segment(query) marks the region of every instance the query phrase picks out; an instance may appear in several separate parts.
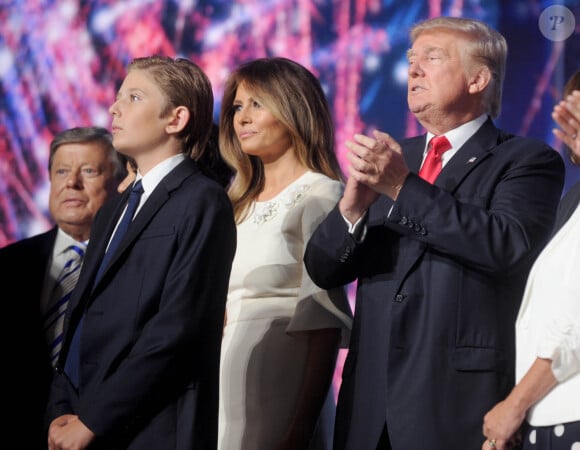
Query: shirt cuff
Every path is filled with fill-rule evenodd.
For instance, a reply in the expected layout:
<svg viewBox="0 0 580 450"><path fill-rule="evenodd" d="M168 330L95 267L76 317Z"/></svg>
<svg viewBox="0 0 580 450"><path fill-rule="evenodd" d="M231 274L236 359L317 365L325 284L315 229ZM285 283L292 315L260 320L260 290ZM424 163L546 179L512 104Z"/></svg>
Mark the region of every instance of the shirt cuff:
<svg viewBox="0 0 580 450"><path fill-rule="evenodd" d="M357 221L352 225L349 220L343 215L342 216L348 226L348 232L352 235L356 242L362 242L366 235L367 229L366 224L367 212L366 210Z"/></svg>

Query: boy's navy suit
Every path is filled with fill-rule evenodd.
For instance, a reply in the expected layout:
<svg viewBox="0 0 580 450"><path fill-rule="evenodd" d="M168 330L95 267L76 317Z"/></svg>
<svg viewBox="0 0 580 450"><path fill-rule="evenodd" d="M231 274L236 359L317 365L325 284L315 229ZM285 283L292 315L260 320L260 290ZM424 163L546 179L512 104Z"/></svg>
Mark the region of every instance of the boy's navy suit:
<svg viewBox="0 0 580 450"><path fill-rule="evenodd" d="M159 183L138 212L101 279L93 286L98 268L112 233L127 201L131 189L127 189L119 199L105 204L95 219L80 278L72 297L65 327L66 335L59 362L60 372L52 386L50 409L52 418L68 413L78 414L82 421L98 436L92 448L115 449L210 449L216 447L220 345L229 277L236 244L236 231L231 204L223 188L202 174L194 161L188 158L176 167ZM74 331L83 313L85 318L81 340L80 386L77 393L62 370ZM98 438L105 434L112 437L105 443Z"/></svg>

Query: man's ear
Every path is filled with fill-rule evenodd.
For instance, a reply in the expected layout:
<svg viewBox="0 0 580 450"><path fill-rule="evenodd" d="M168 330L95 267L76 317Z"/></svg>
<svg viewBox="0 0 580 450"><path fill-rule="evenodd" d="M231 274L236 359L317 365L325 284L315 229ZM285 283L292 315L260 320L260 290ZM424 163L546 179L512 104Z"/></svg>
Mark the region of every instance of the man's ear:
<svg viewBox="0 0 580 450"><path fill-rule="evenodd" d="M475 70L471 76L469 83L469 93L473 94L484 91L489 84L491 80L492 76L491 72L487 66L481 66Z"/></svg>
<svg viewBox="0 0 580 450"><path fill-rule="evenodd" d="M169 115L168 120L166 127L166 132L169 134L178 134L185 128L189 121L190 117L190 113L189 109L184 106L179 106L174 108Z"/></svg>

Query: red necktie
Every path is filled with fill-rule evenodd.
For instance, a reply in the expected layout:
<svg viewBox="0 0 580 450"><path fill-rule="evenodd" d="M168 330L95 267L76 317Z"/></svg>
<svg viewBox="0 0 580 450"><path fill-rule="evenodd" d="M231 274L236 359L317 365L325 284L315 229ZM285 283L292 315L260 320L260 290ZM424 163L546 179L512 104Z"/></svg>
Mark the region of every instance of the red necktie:
<svg viewBox="0 0 580 450"><path fill-rule="evenodd" d="M442 168L441 155L446 151L450 149L451 145L445 136L435 136L430 140L429 147L430 147L425 160L419 172L420 177L431 183L436 179Z"/></svg>

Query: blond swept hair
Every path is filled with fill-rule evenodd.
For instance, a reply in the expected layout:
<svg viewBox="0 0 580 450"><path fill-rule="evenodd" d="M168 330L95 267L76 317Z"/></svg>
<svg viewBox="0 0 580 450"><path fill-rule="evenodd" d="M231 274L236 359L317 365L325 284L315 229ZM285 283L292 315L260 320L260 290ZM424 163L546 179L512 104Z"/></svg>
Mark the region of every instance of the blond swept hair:
<svg viewBox="0 0 580 450"><path fill-rule="evenodd" d="M488 68L492 76L489 84L486 88L484 95L484 107L487 113L493 118L498 117L501 111L502 92L504 80L508 46L505 38L498 32L483 22L474 19L454 17L437 17L426 20L414 25L410 31L411 44L424 32L439 29L451 30L463 35L468 45L464 53L470 60L463 62L467 65L472 63L481 64Z"/></svg>

